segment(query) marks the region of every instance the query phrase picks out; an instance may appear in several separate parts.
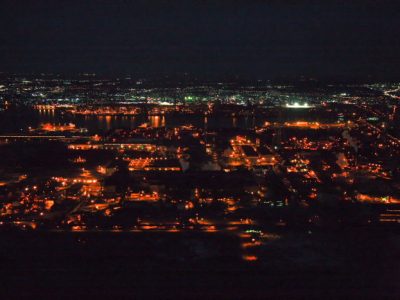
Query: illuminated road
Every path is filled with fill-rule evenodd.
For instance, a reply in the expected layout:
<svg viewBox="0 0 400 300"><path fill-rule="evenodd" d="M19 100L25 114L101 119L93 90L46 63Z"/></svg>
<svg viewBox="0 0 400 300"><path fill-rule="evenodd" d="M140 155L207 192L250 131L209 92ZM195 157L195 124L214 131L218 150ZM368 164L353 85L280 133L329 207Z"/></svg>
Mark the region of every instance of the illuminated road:
<svg viewBox="0 0 400 300"><path fill-rule="evenodd" d="M210 233L216 233L229 234L231 235L238 236L243 260L247 262L251 262L259 260L259 251L261 247L265 246L267 242L270 242L280 238L279 235L272 233L267 233L260 230L255 230L248 224L241 224L233 227L230 221L227 224L219 226L211 225L188 226L185 228L180 228L175 225L168 224L162 225L151 224L139 225L129 229L116 228L112 229L89 229L82 227L78 229L74 228L72 230L58 229L51 229L50 232L63 232L86 233L129 233L133 234L138 233Z"/></svg>
<svg viewBox="0 0 400 300"><path fill-rule="evenodd" d="M392 95L391 93L399 92L400 90L400 88L397 88L397 89L386 91L384 91L384 95L390 97L394 99L400 100L400 96Z"/></svg>
<svg viewBox="0 0 400 300"><path fill-rule="evenodd" d="M382 131L379 127L375 126L364 120L359 120L359 123L363 125L365 125L371 129L371 128L375 130L381 134L386 135L391 141L399 146L400 146L400 139L397 138L393 136L392 135Z"/></svg>

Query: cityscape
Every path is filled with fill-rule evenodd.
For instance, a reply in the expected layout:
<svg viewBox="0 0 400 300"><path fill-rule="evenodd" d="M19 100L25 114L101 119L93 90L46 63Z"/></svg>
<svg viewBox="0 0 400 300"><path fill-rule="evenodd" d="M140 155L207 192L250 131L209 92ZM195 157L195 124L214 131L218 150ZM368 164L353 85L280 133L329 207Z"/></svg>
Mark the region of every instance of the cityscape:
<svg viewBox="0 0 400 300"><path fill-rule="evenodd" d="M145 299L353 299L399 299L400 289L397 278L400 274L400 131L399 10L388 1L387 7L367 0L365 6L332 1L323 4L312 1L264 1L247 2L175 1L117 1L97 1L77 2L73 5L56 4L49 1L27 1L24 5L6 1L5 9L10 15L0 12L0 26L5 45L0 47L0 247L2 299Z"/></svg>
<svg viewBox="0 0 400 300"><path fill-rule="evenodd" d="M224 250L209 244L208 237L217 235L237 243L231 246L228 258L250 264L262 263L269 257L268 249L293 230L300 230L302 235L311 235L315 232L351 230L366 232L398 230L400 222L400 171L399 167L400 83L326 85L308 82L295 85L258 82L253 87L221 83L170 88L151 87L151 82L129 79L99 79L92 75L82 75L79 79L69 80L49 76L29 77L9 76L3 78L0 97L2 101L0 146L1 158L0 198L1 202L0 229L4 231L75 233L84 243L86 234L156 233L169 235L200 234L199 241L191 240L191 252L170 259L190 259L186 255L192 255L198 260L225 257Z"/></svg>

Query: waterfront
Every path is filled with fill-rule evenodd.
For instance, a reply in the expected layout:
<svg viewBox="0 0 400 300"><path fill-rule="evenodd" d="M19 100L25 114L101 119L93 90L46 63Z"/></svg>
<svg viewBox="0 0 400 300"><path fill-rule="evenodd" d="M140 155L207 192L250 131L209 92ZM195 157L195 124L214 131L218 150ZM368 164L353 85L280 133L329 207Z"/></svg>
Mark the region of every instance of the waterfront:
<svg viewBox="0 0 400 300"><path fill-rule="evenodd" d="M223 115L202 116L194 114L186 115L171 114L167 115L147 116L143 114L135 116L109 116L87 115L74 115L55 110L39 110L27 108L23 110L2 112L0 123L0 132L3 134L24 132L30 127L37 128L41 123L62 124L72 123L81 128L87 128L90 134L100 133L104 133L112 129L120 128L123 129L134 129L146 123L153 127L173 127L187 125L192 125L198 128L240 128L245 129L254 127L255 125L260 126L266 121L261 117L249 117L241 116L235 117Z"/></svg>

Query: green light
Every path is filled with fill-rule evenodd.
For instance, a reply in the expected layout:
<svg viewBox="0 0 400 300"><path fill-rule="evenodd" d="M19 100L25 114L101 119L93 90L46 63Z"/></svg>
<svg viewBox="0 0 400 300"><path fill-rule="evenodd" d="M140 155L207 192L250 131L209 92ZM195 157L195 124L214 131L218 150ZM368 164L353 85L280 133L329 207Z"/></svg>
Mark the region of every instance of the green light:
<svg viewBox="0 0 400 300"><path fill-rule="evenodd" d="M185 96L185 98L184 99L188 101L193 101L194 99L194 97L192 96Z"/></svg>

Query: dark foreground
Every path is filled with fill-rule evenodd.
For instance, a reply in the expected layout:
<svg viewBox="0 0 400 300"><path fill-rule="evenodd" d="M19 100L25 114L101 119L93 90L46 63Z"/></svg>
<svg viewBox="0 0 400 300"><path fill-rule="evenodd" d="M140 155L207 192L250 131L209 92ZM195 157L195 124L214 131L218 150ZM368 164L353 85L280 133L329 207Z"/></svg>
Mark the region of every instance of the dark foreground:
<svg viewBox="0 0 400 300"><path fill-rule="evenodd" d="M277 298L359 298L397 298L400 294L400 236L395 232L352 232L308 233L293 232L281 234L281 238L265 245L259 252L259 259L255 261L243 261L237 237L214 233L126 233L2 232L0 240L1 289L2 299L33 298L37 299L134 298L232 299Z"/></svg>

